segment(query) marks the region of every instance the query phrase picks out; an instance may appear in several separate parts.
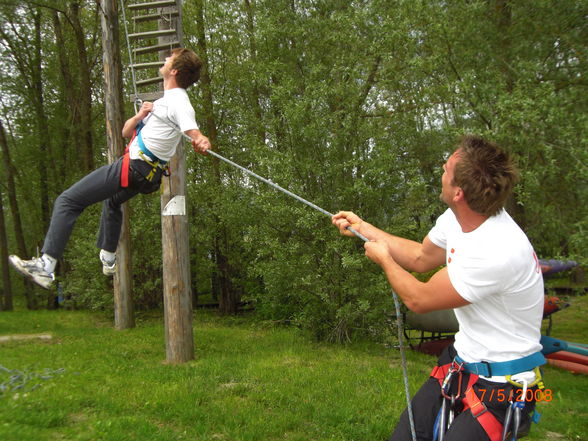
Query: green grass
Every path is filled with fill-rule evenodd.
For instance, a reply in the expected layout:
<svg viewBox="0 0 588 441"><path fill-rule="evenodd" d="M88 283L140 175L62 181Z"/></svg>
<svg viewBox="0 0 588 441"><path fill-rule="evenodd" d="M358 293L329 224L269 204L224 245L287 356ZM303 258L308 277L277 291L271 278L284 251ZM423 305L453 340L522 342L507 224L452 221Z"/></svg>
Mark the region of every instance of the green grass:
<svg viewBox="0 0 588 441"><path fill-rule="evenodd" d="M115 332L107 315L83 312L16 311L0 313L0 335L49 332L55 337L49 342L33 341L0 343L0 366L40 374L47 368L54 374L46 379L32 378L24 389L6 391L0 398L0 439L4 441L83 440L200 440L204 441L317 440L386 440L405 405L398 350L367 342L342 346L317 343L295 329L267 327L250 319L219 318L213 313L197 312L195 319L196 360L182 365L166 365L162 319L155 317L141 317L135 329ZM546 386L555 392L552 403L541 403L542 422L534 428L530 440L560 439L588 440L588 378L545 367ZM552 336L586 343L588 297L576 298L572 307L555 315ZM409 351L409 368L412 393L423 382L435 360L431 357ZM5 373L0 373L0 384L8 378Z"/></svg>

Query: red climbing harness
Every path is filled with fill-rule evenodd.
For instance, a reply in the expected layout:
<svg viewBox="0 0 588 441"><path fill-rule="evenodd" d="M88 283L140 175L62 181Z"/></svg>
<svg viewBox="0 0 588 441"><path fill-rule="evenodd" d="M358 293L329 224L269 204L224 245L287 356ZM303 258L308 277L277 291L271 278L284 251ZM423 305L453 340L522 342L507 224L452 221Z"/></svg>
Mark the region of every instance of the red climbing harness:
<svg viewBox="0 0 588 441"><path fill-rule="evenodd" d="M122 162L120 183L121 187L125 188L129 186L130 154L129 149L136 137L139 148L139 155L143 161L151 166L151 170L145 178L147 181L151 182L156 174L158 168L162 170L162 173L165 177L170 175L168 162L157 158L145 145L142 139L140 132L144 125L141 121L135 128L132 137L125 150Z"/></svg>
<svg viewBox="0 0 588 441"><path fill-rule="evenodd" d="M140 124L136 126L133 132L133 135L130 141L125 148L125 152L123 156L120 181L121 187L126 188L129 186L129 176L130 156L129 149L135 138L143 126L141 122Z"/></svg>
<svg viewBox="0 0 588 441"><path fill-rule="evenodd" d="M463 411L469 410L487 434L491 441L501 441L503 428L502 424L487 408L477 395L473 388L479 377L478 375L472 373L469 377L462 402L464 407ZM452 374L457 373L460 377L460 384L463 370L463 365L453 362L445 365L434 367L430 376L438 380L441 386L442 394L445 394ZM457 395L462 391L458 390Z"/></svg>
<svg viewBox="0 0 588 441"><path fill-rule="evenodd" d="M126 188L128 187L129 183L129 175L130 155L127 149L123 157L121 173L121 187Z"/></svg>

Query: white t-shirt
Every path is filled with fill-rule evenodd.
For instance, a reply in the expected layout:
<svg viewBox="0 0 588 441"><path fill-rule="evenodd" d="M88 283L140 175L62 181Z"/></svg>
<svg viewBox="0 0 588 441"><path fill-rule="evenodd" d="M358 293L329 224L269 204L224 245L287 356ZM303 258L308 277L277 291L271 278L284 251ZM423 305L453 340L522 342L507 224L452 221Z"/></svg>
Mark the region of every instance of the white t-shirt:
<svg viewBox="0 0 588 441"><path fill-rule="evenodd" d="M543 281L539 263L532 246L525 234L505 210L489 218L472 232L464 233L453 212L449 208L437 221L428 236L434 244L446 250L446 261L449 277L454 288L470 304L454 310L459 324L459 331L455 337L455 348L459 356L466 362L496 362L512 360L532 354L542 349L540 342L540 329L544 304Z"/></svg>
<svg viewBox="0 0 588 441"><path fill-rule="evenodd" d="M175 153L177 146L182 138L182 133L188 130L199 129L195 119L195 113L185 89L179 88L164 90L164 96L153 103L153 112L165 121L162 121L150 113L143 121L145 125L141 131L142 139L149 151L163 161L169 161ZM140 158L137 138L135 138L129 149L131 159L136 159Z"/></svg>

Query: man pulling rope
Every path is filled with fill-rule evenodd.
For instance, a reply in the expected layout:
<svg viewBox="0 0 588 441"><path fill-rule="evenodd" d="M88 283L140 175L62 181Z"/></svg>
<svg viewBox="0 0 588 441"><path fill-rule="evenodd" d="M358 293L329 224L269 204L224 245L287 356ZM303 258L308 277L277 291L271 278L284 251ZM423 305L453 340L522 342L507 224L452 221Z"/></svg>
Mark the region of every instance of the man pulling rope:
<svg viewBox="0 0 588 441"><path fill-rule="evenodd" d="M421 243L391 235L364 221L352 212L343 211L333 216L333 222L345 236L350 226L371 241L365 243L366 256L383 268L391 286L410 310L419 313L454 308L460 327L453 344L444 351L431 375L411 401L418 440L470 441L477 440L499 441L519 431L519 426L528 425L536 400L526 395L526 387L542 387L538 366L545 363L540 342L540 330L543 308L543 282L538 260L526 235L503 208L517 178L517 172L507 153L494 144L474 136L466 136L443 167L441 200L449 207ZM405 411L390 441L411 440L409 419ZM442 266L426 283L418 281L409 271L425 273Z"/></svg>

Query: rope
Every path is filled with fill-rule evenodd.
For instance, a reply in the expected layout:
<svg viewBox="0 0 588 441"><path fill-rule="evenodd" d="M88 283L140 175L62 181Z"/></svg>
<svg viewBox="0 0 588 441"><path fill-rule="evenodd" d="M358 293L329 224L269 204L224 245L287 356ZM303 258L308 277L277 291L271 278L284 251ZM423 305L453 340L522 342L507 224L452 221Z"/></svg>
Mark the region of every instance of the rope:
<svg viewBox="0 0 588 441"><path fill-rule="evenodd" d="M65 368L55 369L57 370L46 368L41 372L37 372L13 369L9 369L1 365L0 366L0 380L4 380L0 384L0 398L7 395L12 392L16 391L20 391L24 392L28 391L32 391L42 386L41 381L47 381L58 375L65 375ZM5 375L9 378L4 379Z"/></svg>
<svg viewBox="0 0 588 441"><path fill-rule="evenodd" d="M133 87L134 94L135 100L134 99L135 112L137 112L137 106L136 101L138 97L138 93L136 83L136 77L134 67L134 60L132 56L131 46L130 41L127 22L125 10L125 6L124 1L121 6L123 18L125 35L126 40L129 59L129 63L131 72Z"/></svg>
<svg viewBox="0 0 588 441"><path fill-rule="evenodd" d="M397 318L397 329L399 344L399 351L401 355L401 363L403 375L405 394L407 405L407 410L412 438L413 441L417 441L415 426L410 394L407 363L406 358L404 340L402 331L403 327L402 316L400 308L400 303L397 295L393 289L391 289L392 295L394 301Z"/></svg>

